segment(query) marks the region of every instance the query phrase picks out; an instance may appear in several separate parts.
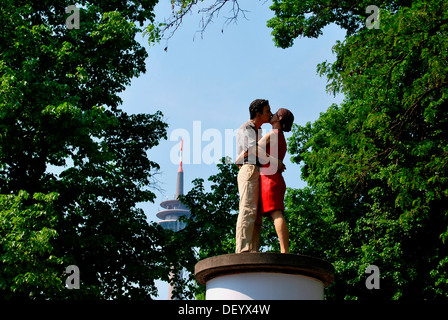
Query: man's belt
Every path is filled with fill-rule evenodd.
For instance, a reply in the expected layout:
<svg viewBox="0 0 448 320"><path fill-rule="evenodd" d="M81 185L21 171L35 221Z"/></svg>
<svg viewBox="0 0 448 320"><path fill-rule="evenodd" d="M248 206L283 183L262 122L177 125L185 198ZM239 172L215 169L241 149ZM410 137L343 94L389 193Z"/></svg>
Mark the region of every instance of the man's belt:
<svg viewBox="0 0 448 320"><path fill-rule="evenodd" d="M244 160L243 163L243 165L248 164L253 165L257 165L255 166L261 167L261 163L260 165L259 161L256 161L256 163L249 163L249 162L248 160Z"/></svg>

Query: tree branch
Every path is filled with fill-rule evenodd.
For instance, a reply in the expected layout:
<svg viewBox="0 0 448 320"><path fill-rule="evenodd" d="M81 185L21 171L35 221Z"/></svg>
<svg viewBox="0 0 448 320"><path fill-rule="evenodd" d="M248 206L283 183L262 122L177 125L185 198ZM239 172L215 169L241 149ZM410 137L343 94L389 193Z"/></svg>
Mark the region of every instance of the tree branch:
<svg viewBox="0 0 448 320"><path fill-rule="evenodd" d="M233 7L228 11L233 14L226 18L224 25L228 25L233 22L236 22L241 15L247 20L246 13L249 11L242 9L238 0L216 0L213 4L204 8L199 8L197 13L202 15L200 22L200 30L196 33L200 33L202 37L206 29L214 20L218 16L221 11L227 4L231 3ZM188 14L193 12L193 8L198 5L199 0L192 0L187 2L183 1L173 2L172 7L172 14L170 18L164 22L163 26L160 30L163 39L169 40L172 37L183 22L184 17Z"/></svg>

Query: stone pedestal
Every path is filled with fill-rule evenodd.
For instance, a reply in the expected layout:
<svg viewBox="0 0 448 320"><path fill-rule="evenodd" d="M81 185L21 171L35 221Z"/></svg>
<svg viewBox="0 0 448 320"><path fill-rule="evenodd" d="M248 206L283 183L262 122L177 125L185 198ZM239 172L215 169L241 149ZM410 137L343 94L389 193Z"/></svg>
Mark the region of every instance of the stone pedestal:
<svg viewBox="0 0 448 320"><path fill-rule="evenodd" d="M270 253L242 253L217 256L205 259L198 262L195 267L195 277L199 284L206 285L206 300L323 300L324 288L334 282L334 268L330 263L314 257L290 254Z"/></svg>

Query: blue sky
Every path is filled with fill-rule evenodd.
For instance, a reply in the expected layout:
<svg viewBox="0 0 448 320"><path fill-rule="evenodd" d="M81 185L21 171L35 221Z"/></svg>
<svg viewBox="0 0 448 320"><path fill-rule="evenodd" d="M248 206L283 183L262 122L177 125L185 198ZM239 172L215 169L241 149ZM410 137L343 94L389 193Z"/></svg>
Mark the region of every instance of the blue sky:
<svg viewBox="0 0 448 320"><path fill-rule="evenodd" d="M164 40L148 49L147 72L132 81L131 85L121 94L123 101L122 109L129 113L154 113L157 109L162 111L168 124L168 139L160 142L159 146L148 151L149 158L162 166L157 178L157 187L154 191L157 197L155 203L143 203L139 206L144 209L149 221L157 221L156 213L161 209L159 205L166 197L173 198L175 191L178 165L177 152L179 145L179 133L186 134L184 144L184 191L188 192L192 187L191 181L196 178L206 179L217 172L215 161L210 162L210 147L222 144L222 150L216 153L226 155L225 144L236 146L235 142L225 135L226 131L235 130L249 118L248 106L256 98L269 99L272 111L283 107L291 110L295 116L295 123L302 125L315 120L333 103L341 103L343 96L334 97L325 91L326 79L317 76L316 65L324 61L332 62L335 58L331 49L337 40L344 40L345 32L333 25L324 29L324 35L317 39L296 39L294 47L286 49L276 48L272 39L271 30L265 24L274 14L269 8L271 1L245 1L240 4L243 9L251 11L246 13L247 20L240 18L237 24L224 25L224 17L230 15L226 6L216 20L209 25L202 38L198 32L200 16L195 14L186 16L182 25L168 42ZM290 163L288 153L285 160L287 169L284 175L287 187L298 188L306 185L300 178L300 166ZM170 15L171 2L162 0L156 7L156 21L162 21ZM158 281L159 299L167 299L167 284ZM140 36L140 41L148 48L147 37ZM207 134L211 134L214 138L207 142ZM229 156L235 157L235 146ZM270 125L266 124L262 127L270 131Z"/></svg>

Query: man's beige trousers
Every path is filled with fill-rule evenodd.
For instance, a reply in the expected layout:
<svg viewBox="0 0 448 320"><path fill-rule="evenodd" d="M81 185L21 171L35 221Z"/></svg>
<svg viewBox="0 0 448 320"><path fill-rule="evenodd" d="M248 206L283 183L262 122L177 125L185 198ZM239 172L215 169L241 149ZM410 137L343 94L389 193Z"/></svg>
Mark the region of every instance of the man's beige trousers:
<svg viewBox="0 0 448 320"><path fill-rule="evenodd" d="M247 252L258 252L259 248L260 232L262 221L262 215L257 216L260 188L259 171L259 167L255 165L244 164L239 171L237 179L240 198L239 207L239 212L236 229L236 253Z"/></svg>

